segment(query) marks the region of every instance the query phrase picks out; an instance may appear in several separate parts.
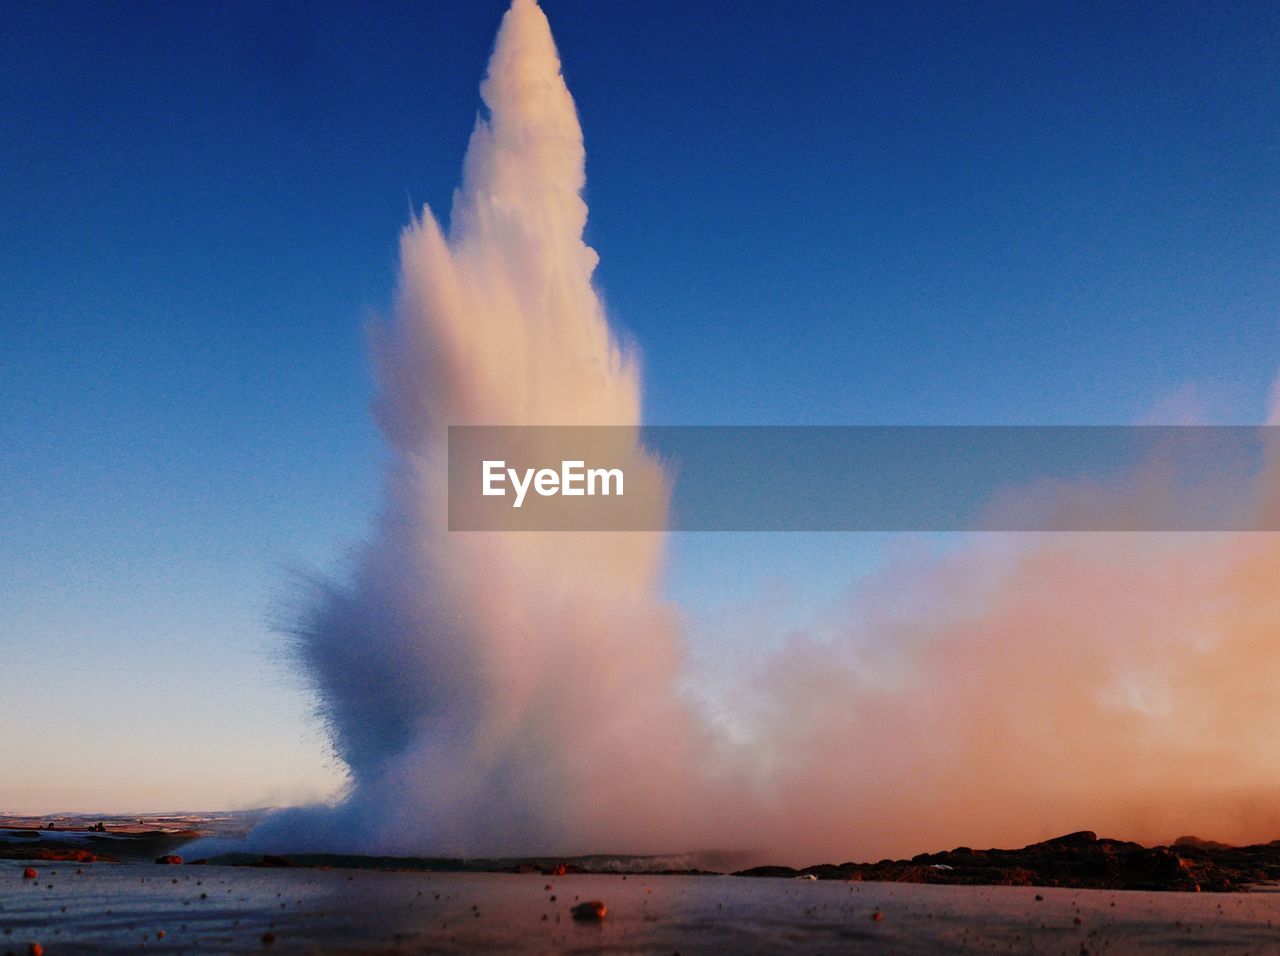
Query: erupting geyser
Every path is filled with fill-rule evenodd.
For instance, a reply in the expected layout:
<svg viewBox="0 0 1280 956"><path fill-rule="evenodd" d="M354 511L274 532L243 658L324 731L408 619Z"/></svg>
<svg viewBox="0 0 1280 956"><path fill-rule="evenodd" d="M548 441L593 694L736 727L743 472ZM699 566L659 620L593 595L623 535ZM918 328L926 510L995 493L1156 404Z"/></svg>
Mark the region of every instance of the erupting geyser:
<svg viewBox="0 0 1280 956"><path fill-rule="evenodd" d="M591 280L598 256L582 240L586 219L583 136L546 19L534 0L516 0L504 18L481 93L490 116L477 119L446 234L428 209L402 236L400 289L394 319L376 338L374 348L380 391L376 414L393 452L379 531L345 585L324 585L296 629L302 658L315 683L337 752L352 770L352 791L341 810L288 821L294 837L320 846L468 854L598 849L649 850L683 830L675 816L687 815L692 739L686 714L671 691L678 664L675 619L658 595L663 535L446 533L446 427L451 424L638 426L641 403L637 360L614 339ZM637 467L656 468L637 447Z"/></svg>

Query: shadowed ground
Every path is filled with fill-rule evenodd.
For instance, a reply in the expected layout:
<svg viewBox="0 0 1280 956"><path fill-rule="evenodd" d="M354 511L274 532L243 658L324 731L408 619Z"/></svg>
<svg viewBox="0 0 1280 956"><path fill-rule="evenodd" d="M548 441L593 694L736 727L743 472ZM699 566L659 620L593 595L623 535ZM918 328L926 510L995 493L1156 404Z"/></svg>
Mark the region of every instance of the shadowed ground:
<svg viewBox="0 0 1280 956"><path fill-rule="evenodd" d="M281 868L163 866L151 864L41 865L36 879L23 879L23 863L0 861L0 952L26 953L34 940L51 953L164 951L383 952L560 951L685 953L802 951L931 953L954 950L1141 953L1177 951L1260 952L1276 944L1272 922L1280 918L1280 893L1210 894L959 886L706 876L568 875L395 872ZM569 915L576 902L599 898L608 908L603 922L579 923Z"/></svg>

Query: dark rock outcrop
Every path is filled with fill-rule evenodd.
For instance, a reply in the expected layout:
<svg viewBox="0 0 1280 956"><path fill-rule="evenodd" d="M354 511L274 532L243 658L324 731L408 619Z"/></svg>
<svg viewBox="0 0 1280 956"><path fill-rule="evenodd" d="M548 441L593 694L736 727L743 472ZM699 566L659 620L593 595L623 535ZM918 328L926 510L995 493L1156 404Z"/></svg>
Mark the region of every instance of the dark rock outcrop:
<svg viewBox="0 0 1280 956"><path fill-rule="evenodd" d="M62 862L92 863L99 862L118 862L117 858L108 854L89 851L77 848L40 846L32 847L16 847L0 846L0 859L38 860Z"/></svg>
<svg viewBox="0 0 1280 956"><path fill-rule="evenodd" d="M798 870L779 866L765 866L737 872L741 876L792 877L810 875L823 879L980 885L1005 885L1184 891L1238 891L1262 882L1280 880L1280 842L1246 847L1231 847L1206 841L1180 841L1173 846L1145 847L1137 843L1100 838L1091 831L1080 831L1017 849L975 850L966 846L937 853L917 855L910 860L885 860L875 863L820 864Z"/></svg>

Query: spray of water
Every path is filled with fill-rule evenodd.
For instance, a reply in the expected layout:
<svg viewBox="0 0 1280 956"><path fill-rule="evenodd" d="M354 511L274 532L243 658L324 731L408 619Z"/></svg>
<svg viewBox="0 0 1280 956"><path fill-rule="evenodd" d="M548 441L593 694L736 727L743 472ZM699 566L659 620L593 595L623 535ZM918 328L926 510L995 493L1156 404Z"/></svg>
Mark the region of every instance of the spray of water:
<svg viewBox="0 0 1280 956"><path fill-rule="evenodd" d="M586 244L582 135L546 20L534 0L515 0L503 21L482 93L489 116L476 123L447 233L428 210L402 236L399 305L373 344L380 390L377 413L391 449L385 507L376 533L344 583L320 583L293 630L338 753L351 770L351 789L339 807L280 814L258 836L279 848L427 853L658 852L709 846L749 847L791 861L876 856L954 845L1026 842L1082 826L1145 839L1168 839L1184 829L1231 840L1280 837L1273 796L1280 790L1280 745L1270 723L1280 712L1280 553L1273 535L978 537L941 558L914 555L863 585L725 698L719 712L735 743L712 739L674 690L681 670L677 617L659 598L663 535L446 533L444 428L449 424L640 424L641 406L637 359L612 336L591 279L597 256ZM1278 470L1260 484L1262 500L1274 499ZM633 467L657 469L637 445Z"/></svg>
<svg viewBox="0 0 1280 956"><path fill-rule="evenodd" d="M462 534L445 532L446 428L450 424L638 426L641 406L637 361L613 337L591 279L598 257L582 240L586 219L583 136L545 16L533 0L515 0L503 21L481 91L489 116L476 121L446 233L428 208L402 235L400 288L394 319L374 337L379 394L376 415L392 449L384 514L349 583L322 585L295 630L303 663L314 681L337 753L351 769L351 792L342 807L278 821L296 841L322 846L477 854L598 849L621 836L613 821L627 818L626 850L648 849L681 829L670 794L688 791L687 770L696 764L687 715L670 688L679 664L675 616L658 597L663 535ZM658 469L637 446L630 469Z"/></svg>

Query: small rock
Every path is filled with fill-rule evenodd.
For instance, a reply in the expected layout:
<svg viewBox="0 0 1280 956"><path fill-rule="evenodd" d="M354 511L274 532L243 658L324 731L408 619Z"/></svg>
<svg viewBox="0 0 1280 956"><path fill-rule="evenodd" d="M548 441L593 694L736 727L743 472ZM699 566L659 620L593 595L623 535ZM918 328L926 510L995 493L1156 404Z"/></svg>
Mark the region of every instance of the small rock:
<svg viewBox="0 0 1280 956"><path fill-rule="evenodd" d="M38 942L33 941L28 944L28 952L29 956L43 956L44 952L43 946Z"/></svg>
<svg viewBox="0 0 1280 956"><path fill-rule="evenodd" d="M884 920L884 915L881 911L877 909L871 914L870 919L876 922L880 922Z"/></svg>
<svg viewBox="0 0 1280 956"><path fill-rule="evenodd" d="M38 873L36 869L32 867L25 867L22 875L24 879L37 879Z"/></svg>
<svg viewBox="0 0 1280 956"><path fill-rule="evenodd" d="M268 931L261 936L261 941L264 946L268 946L273 945L276 941L276 933Z"/></svg>
<svg viewBox="0 0 1280 956"><path fill-rule="evenodd" d="M605 918L607 911L605 904L599 900L590 900L572 907L571 914L573 919L581 921L599 921Z"/></svg>

